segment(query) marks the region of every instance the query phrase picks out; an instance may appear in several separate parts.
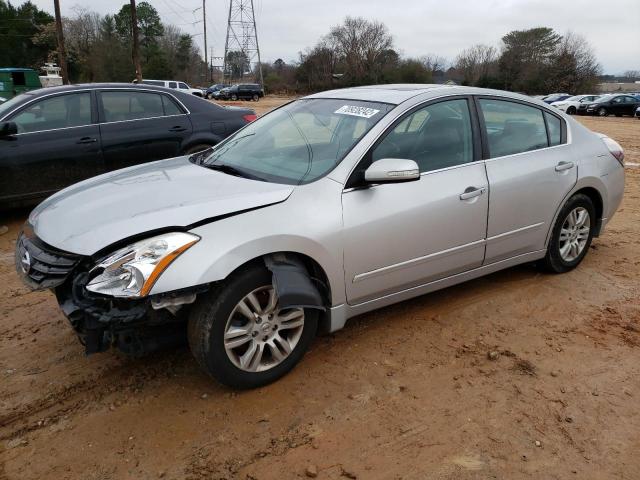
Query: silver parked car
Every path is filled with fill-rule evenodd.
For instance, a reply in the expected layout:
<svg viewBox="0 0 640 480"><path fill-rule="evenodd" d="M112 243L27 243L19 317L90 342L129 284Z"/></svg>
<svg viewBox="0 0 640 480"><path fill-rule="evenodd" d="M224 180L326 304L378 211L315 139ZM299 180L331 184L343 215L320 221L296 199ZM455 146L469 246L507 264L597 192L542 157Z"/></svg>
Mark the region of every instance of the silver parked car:
<svg viewBox="0 0 640 480"><path fill-rule="evenodd" d="M124 169L87 180L53 195L32 212L16 245L16 266L26 283L35 289L53 288L61 307L90 354L114 346L137 355L187 337L194 356L205 371L225 384L244 388L266 384L285 374L299 361L317 333L339 331L349 317L516 265L536 261L552 272L565 272L577 266L588 252L592 237L600 234L621 203L624 184L623 149L610 138L592 132L553 107L519 94L474 88L427 85L388 85L328 91L299 99L269 113L206 152Z"/></svg>

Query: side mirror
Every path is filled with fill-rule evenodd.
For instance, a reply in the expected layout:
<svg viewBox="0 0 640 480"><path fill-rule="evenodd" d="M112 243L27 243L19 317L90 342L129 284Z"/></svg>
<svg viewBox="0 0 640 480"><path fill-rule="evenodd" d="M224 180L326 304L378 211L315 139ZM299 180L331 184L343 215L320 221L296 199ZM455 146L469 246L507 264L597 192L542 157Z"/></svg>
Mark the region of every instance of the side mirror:
<svg viewBox="0 0 640 480"><path fill-rule="evenodd" d="M14 135L18 133L18 131L16 123L12 122L3 122L1 123L0 124L0 137L5 137Z"/></svg>
<svg viewBox="0 0 640 480"><path fill-rule="evenodd" d="M395 183L400 182L415 181L420 179L420 173L418 165L415 161L407 159L389 158L374 161L369 168L365 171L365 181L368 183Z"/></svg>

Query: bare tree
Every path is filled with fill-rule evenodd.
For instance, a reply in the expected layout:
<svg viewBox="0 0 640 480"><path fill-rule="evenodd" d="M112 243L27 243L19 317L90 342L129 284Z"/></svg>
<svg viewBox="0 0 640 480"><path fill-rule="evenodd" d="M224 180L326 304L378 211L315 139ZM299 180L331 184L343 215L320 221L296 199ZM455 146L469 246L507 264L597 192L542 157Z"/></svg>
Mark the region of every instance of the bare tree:
<svg viewBox="0 0 640 480"><path fill-rule="evenodd" d="M361 17L347 17L342 25L334 27L326 39L327 44L345 64L346 72L354 83L360 83L366 81L375 83L378 79L381 71L381 60L386 52L393 48L393 41L386 26L380 22L367 20Z"/></svg>
<svg viewBox="0 0 640 480"><path fill-rule="evenodd" d="M463 78L464 83L470 85L478 85L482 79L486 79L495 72L498 58L498 52L495 47L481 44L478 44L462 51L457 57L455 61L455 67Z"/></svg>
<svg viewBox="0 0 640 480"><path fill-rule="evenodd" d="M640 79L640 70L628 70L624 72L623 77L628 80L630 81L634 81Z"/></svg>
<svg viewBox="0 0 640 480"><path fill-rule="evenodd" d="M548 91L586 92L595 90L601 70L592 48L585 38L569 31L559 42L546 73L546 83Z"/></svg>

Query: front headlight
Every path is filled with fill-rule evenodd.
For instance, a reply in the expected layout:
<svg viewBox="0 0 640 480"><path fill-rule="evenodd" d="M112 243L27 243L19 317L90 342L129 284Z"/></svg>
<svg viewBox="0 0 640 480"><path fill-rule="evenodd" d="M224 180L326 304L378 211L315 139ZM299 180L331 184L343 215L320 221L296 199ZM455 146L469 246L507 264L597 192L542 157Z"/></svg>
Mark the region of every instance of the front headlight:
<svg viewBox="0 0 640 480"><path fill-rule="evenodd" d="M175 232L157 236L134 243L117 251L102 261L91 270L89 275L91 279L86 287L88 291L116 297L143 297L147 295L163 271L183 252L200 240L199 236L189 233Z"/></svg>

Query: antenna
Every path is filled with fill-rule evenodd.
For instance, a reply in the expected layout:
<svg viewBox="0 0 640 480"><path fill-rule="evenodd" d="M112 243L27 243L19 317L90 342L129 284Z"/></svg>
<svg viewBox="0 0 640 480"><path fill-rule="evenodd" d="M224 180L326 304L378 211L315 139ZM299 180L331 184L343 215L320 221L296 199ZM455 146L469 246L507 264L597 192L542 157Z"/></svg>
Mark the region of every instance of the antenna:
<svg viewBox="0 0 640 480"><path fill-rule="evenodd" d="M255 18L253 0L230 0L223 69L223 78L230 81L241 80L246 76L252 74L252 65L257 66L256 79L263 86L263 80L261 60Z"/></svg>

